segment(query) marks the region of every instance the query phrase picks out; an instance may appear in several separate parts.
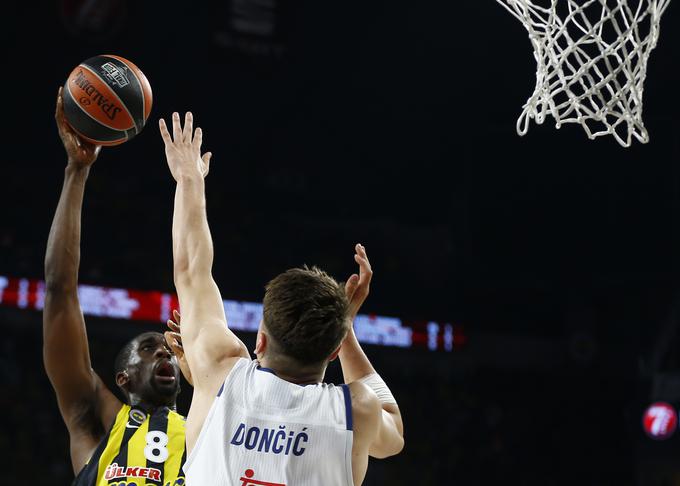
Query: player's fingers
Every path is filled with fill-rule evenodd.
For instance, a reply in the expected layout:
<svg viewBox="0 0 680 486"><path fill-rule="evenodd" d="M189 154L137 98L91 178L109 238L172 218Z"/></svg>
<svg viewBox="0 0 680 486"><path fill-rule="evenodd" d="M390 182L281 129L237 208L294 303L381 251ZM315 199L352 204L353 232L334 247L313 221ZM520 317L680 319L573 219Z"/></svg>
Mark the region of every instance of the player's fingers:
<svg viewBox="0 0 680 486"><path fill-rule="evenodd" d="M207 152L202 156L203 164L204 162L203 174L204 178L208 174L210 167L210 162L212 157L212 153L211 152Z"/></svg>
<svg viewBox="0 0 680 486"><path fill-rule="evenodd" d="M173 349L178 349L183 352L183 347L181 337L177 332L167 331L163 334L166 336L166 340Z"/></svg>
<svg viewBox="0 0 680 486"><path fill-rule="evenodd" d="M174 309L173 312L173 316L175 320L175 321L179 326L181 323L181 316L178 310Z"/></svg>
<svg viewBox="0 0 680 486"><path fill-rule="evenodd" d="M364 246L360 244L357 244L355 248L356 252L360 256L368 262L369 262L366 250ZM370 267L370 263L369 263L369 267Z"/></svg>
<svg viewBox="0 0 680 486"><path fill-rule="evenodd" d="M347 298L351 301L352 298L356 291L357 287L359 283L359 276L356 274L352 274L349 278L345 284L345 290Z"/></svg>
<svg viewBox="0 0 680 486"><path fill-rule="evenodd" d="M184 359L185 354L183 348L175 342L171 344L171 345L173 352L177 358L181 360Z"/></svg>
<svg viewBox="0 0 680 486"><path fill-rule="evenodd" d="M372 269L364 246L358 243L355 247L356 252L355 259L360 266L360 270L369 276L372 275Z"/></svg>
<svg viewBox="0 0 680 486"><path fill-rule="evenodd" d="M190 112L186 112L185 117L183 130L182 135L184 142L188 143L192 143L193 125L193 114Z"/></svg>
<svg viewBox="0 0 680 486"><path fill-rule="evenodd" d="M368 276L372 276L372 270L370 264L367 259L363 257L358 254L354 254L354 258L356 262L360 267L360 278L363 278L364 275Z"/></svg>
<svg viewBox="0 0 680 486"><path fill-rule="evenodd" d="M172 144L172 139L171 137L164 119L161 118L159 121L159 126L161 135L166 147Z"/></svg>
<svg viewBox="0 0 680 486"><path fill-rule="evenodd" d="M199 126L195 130L192 143L193 146L198 149L199 153L202 143L202 139L203 135L202 130Z"/></svg>
<svg viewBox="0 0 680 486"><path fill-rule="evenodd" d="M58 93L56 101L55 112L55 118L58 120L62 117L63 113L63 104L62 91L62 87L58 88Z"/></svg>
<svg viewBox="0 0 680 486"><path fill-rule="evenodd" d="M168 329L169 327L172 331L179 332L181 331L180 327L177 323L170 319L168 319L167 323Z"/></svg>
<svg viewBox="0 0 680 486"><path fill-rule="evenodd" d="M164 339L167 345L175 352L175 348L177 347L176 340L172 332L168 331L166 331L162 334L164 334Z"/></svg>
<svg viewBox="0 0 680 486"><path fill-rule="evenodd" d="M173 142L178 143L182 141L182 134L181 123L179 113L174 112L172 116L173 128Z"/></svg>
<svg viewBox="0 0 680 486"><path fill-rule="evenodd" d="M62 89L60 86L58 93L55 110L55 118L57 125L59 133L62 138L66 135L70 135L75 136L75 134L70 127L66 121L63 109L63 102Z"/></svg>
<svg viewBox="0 0 680 486"><path fill-rule="evenodd" d="M355 261L359 264L360 268L360 275L358 285L356 290L355 295L360 297L361 299L365 299L368 294L372 277L372 272L366 260L359 256L360 255L355 255Z"/></svg>

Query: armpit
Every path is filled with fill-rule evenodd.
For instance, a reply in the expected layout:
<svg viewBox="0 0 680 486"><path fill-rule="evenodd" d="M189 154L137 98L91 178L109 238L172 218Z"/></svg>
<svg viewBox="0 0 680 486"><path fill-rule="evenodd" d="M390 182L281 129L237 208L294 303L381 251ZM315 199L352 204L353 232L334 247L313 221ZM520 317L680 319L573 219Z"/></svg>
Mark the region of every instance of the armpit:
<svg viewBox="0 0 680 486"><path fill-rule="evenodd" d="M69 429L75 429L79 432L86 434L97 439L101 437L106 433L100 419L100 415L97 404L95 400L83 400L73 406L70 415L70 420Z"/></svg>

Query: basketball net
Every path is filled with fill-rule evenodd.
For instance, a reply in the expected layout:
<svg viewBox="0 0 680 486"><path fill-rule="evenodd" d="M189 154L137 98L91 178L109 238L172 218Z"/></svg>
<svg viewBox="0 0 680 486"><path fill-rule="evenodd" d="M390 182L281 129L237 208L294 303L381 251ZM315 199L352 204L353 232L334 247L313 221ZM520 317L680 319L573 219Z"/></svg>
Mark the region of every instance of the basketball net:
<svg viewBox="0 0 680 486"><path fill-rule="evenodd" d="M643 144L650 140L642 119L643 93L648 58L658 41L660 18L671 0L496 0L525 25L528 32L537 63L536 86L533 94L527 101L517 122L518 135L526 135L531 118L541 125L549 113L555 119L557 128L566 123L578 123L583 127L590 139L611 134L623 147L629 147L633 136Z"/></svg>

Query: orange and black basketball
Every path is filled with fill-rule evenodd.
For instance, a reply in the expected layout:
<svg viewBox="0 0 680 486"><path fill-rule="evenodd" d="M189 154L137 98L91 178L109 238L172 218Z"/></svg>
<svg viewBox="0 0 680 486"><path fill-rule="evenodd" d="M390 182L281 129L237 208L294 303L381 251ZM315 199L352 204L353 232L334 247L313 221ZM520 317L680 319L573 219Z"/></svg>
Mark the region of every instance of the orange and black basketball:
<svg viewBox="0 0 680 486"><path fill-rule="evenodd" d="M63 91L64 113L69 125L81 136L92 143L108 146L117 145L130 140L142 130L150 114L152 103L152 93L150 85L144 74L136 65L124 58L113 55L100 55L86 60L79 64L68 77Z"/></svg>

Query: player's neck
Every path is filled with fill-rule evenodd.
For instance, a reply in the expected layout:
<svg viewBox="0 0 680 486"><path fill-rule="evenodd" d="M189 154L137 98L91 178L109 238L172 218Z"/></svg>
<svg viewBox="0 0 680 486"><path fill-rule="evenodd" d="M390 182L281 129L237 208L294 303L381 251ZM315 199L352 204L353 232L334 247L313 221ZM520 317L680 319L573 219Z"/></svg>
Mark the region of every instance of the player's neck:
<svg viewBox="0 0 680 486"><path fill-rule="evenodd" d="M311 366L302 366L292 363L285 358L274 358L267 356L262 356L258 361L261 367L273 371L276 376L284 380L297 384L313 384L322 382L325 374L326 366L313 365Z"/></svg>
<svg viewBox="0 0 680 486"><path fill-rule="evenodd" d="M167 407L171 410L176 411L176 403L174 399L170 399L165 403L152 402L144 399L137 395L133 394L129 398L129 402L131 407L135 408L139 408L144 410L149 413L163 407Z"/></svg>

